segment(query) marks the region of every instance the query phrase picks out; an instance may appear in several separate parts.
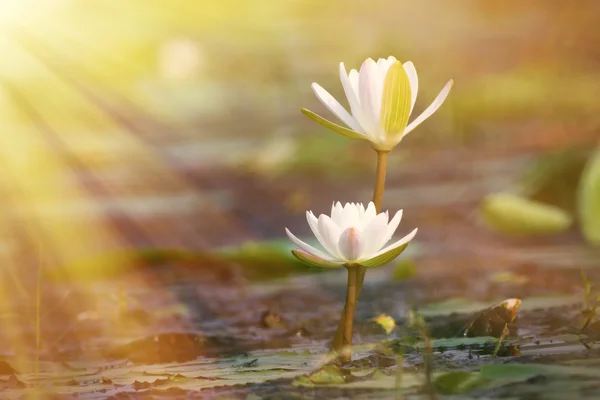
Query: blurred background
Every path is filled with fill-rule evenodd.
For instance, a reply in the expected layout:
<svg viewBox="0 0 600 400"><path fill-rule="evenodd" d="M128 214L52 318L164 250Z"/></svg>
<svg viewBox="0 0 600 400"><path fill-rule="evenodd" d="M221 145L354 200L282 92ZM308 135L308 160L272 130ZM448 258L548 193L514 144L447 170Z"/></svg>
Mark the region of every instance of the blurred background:
<svg viewBox="0 0 600 400"><path fill-rule="evenodd" d="M364 59L392 56L413 61L419 73L420 89L415 112L423 111L450 77L456 84L445 105L391 154L384 208L405 210L400 234L419 226L419 241L431 264L497 257L497 263L539 262L541 258L564 264L597 263L596 255L578 229L576 195L582 170L600 137L600 5L596 0L572 2L534 0L492 2L479 0L0 0L0 204L3 261L14 265L35 265L39 251L49 265L61 265L81 258L137 246L199 251L283 237L284 226L308 236L303 211L327 212L332 201L370 201L376 156L366 143L349 141L305 119L298 110L306 107L324 116L330 116L309 89L312 82L318 82L341 100L343 92L337 75L339 61L357 69ZM496 232L523 220L537 205L501 199L486 210L484 198L494 192L512 193L531 200L543 185L544 203L559 207L539 223L553 234L541 241L529 238L527 226L518 240ZM505 221L515 207L518 221ZM479 208L492 215L482 222Z"/></svg>

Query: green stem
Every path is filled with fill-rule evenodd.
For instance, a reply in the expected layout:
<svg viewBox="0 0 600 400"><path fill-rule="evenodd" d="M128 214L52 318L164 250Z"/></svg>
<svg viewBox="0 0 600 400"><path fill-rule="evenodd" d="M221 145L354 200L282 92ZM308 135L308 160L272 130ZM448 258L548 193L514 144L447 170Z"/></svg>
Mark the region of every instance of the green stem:
<svg viewBox="0 0 600 400"><path fill-rule="evenodd" d="M385 185L386 172L387 160L387 152L377 151L377 161L376 176L376 180L373 193L373 198L372 200L375 206L377 213L381 213L381 208Z"/></svg>
<svg viewBox="0 0 600 400"><path fill-rule="evenodd" d="M387 152L377 151L377 159L376 176L372 200L375 205L378 214L381 210L381 205L385 186L385 182L387 165ZM346 307L344 311L338 325L334 339L332 343L332 349L340 355L344 345L343 335L345 323ZM356 291L357 301L362 290L366 268L361 266L357 266L357 286Z"/></svg>
<svg viewBox="0 0 600 400"><path fill-rule="evenodd" d="M354 315L357 297L357 287L358 269L354 266L350 265L346 267L348 271L347 293L344 311L343 343L343 361L351 361L351 351L353 331L353 327Z"/></svg>

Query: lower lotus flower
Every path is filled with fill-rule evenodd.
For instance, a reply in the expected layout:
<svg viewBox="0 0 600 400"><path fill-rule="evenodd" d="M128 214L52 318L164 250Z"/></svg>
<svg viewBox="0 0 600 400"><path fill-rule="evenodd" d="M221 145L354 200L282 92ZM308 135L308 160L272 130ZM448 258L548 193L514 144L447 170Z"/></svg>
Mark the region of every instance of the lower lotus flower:
<svg viewBox="0 0 600 400"><path fill-rule="evenodd" d="M362 204L348 203L344 206L338 202L333 204L330 216L322 214L317 218L311 211L307 211L306 216L312 231L324 250L317 249L294 236L286 227L286 233L290 239L299 248L291 252L295 257L307 264L320 267L335 267L359 265L368 268L381 266L390 262L401 254L416 234L417 228L401 239L387 246L402 219L402 211L398 211L390 222L388 212L377 213L374 203L370 202L366 209Z"/></svg>

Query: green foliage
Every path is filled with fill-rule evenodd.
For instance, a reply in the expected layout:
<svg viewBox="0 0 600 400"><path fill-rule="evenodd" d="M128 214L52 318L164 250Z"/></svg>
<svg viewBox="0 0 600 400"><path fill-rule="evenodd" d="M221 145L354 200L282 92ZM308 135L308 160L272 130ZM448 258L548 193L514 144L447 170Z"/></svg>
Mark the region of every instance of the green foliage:
<svg viewBox="0 0 600 400"><path fill-rule="evenodd" d="M518 381L525 380L541 375L548 376L566 376L575 375L596 378L600 375L600 369L591 367L579 367L559 365L533 364L495 364L483 365L480 370L481 377L492 380Z"/></svg>
<svg viewBox="0 0 600 400"><path fill-rule="evenodd" d="M372 171L375 156L370 146L358 142L341 139L326 132L317 132L313 134L303 134L296 150L281 167L283 172L293 172L325 174L329 178L334 178L338 180L353 180Z"/></svg>
<svg viewBox="0 0 600 400"><path fill-rule="evenodd" d="M369 320L373 322L380 326L385 332L388 335L393 332L396 326L396 324L395 320L391 316L384 314L380 314L380 315Z"/></svg>
<svg viewBox="0 0 600 400"><path fill-rule="evenodd" d="M578 205L579 219L584 237L591 245L600 246L600 147L588 162L582 175L578 193Z"/></svg>
<svg viewBox="0 0 600 400"><path fill-rule="evenodd" d="M310 374L308 378L312 383L319 384L342 384L346 382L344 375L340 368L334 365L327 365L322 368Z"/></svg>
<svg viewBox="0 0 600 400"><path fill-rule="evenodd" d="M489 381L482 378L478 372L456 371L451 371L438 376L434 382L436 389L443 394L456 394L463 393L475 388L483 386Z"/></svg>
<svg viewBox="0 0 600 400"><path fill-rule="evenodd" d="M513 236L527 236L550 235L566 231L572 225L572 217L560 208L530 200L514 195L506 193L499 193L489 195L485 198L480 208L481 215L484 221L488 226L497 230L502 233Z"/></svg>
<svg viewBox="0 0 600 400"><path fill-rule="evenodd" d="M312 266L308 266L294 257L291 252L296 247L287 240L277 240L275 241L249 242L239 246L231 246L217 250L213 253L220 259L236 263L243 266L244 274L247 278L259 280L283 277L295 273L313 273L323 272L325 269Z"/></svg>
<svg viewBox="0 0 600 400"><path fill-rule="evenodd" d="M71 279L92 280L113 277L140 268L144 268L167 264L168 263L199 261L206 258L207 254L196 252L190 252L185 250L164 248L134 248L112 251L98 254L88 257L75 260L56 268L49 268L46 271L51 278L61 279Z"/></svg>
<svg viewBox="0 0 600 400"><path fill-rule="evenodd" d="M419 313L425 316L431 317L438 316L448 316L452 314L468 314L477 312L492 307L501 303L504 299L500 299L488 302L479 302L460 297L456 297L435 303L431 303L426 306L419 308ZM582 299L578 296L559 294L554 295L529 297L523 299L519 309L524 310L547 309L553 307L558 307L580 304Z"/></svg>
<svg viewBox="0 0 600 400"><path fill-rule="evenodd" d="M527 168L517 182L517 192L521 195L535 201L555 206L569 212L575 212L577 208L576 195L582 173L591 153L589 148L571 147L537 157Z"/></svg>
<svg viewBox="0 0 600 400"><path fill-rule="evenodd" d="M415 276L417 272L416 266L414 260L408 259L401 259L396 262L392 275L392 279L395 281L402 281L407 280Z"/></svg>

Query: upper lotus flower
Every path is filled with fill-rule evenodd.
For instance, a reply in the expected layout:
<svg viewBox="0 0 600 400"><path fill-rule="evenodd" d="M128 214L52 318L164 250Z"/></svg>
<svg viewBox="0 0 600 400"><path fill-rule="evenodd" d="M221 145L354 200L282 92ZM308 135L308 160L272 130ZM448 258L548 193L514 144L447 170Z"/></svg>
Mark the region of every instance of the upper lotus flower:
<svg viewBox="0 0 600 400"><path fill-rule="evenodd" d="M306 216L313 233L324 249L320 250L302 241L295 236L286 228L286 232L291 241L297 245L298 249L292 251L295 257L310 265L321 267L337 267L345 265L361 265L365 267L378 267L391 261L403 252L416 233L416 229L395 243L385 246L390 240L399 225L402 215L401 210L396 213L392 220L388 221L389 217L388 212L377 214L373 202L369 203L366 211L362 204L347 203L344 207L338 202L332 205L331 217L323 214L317 218L311 211L307 211Z"/></svg>
<svg viewBox="0 0 600 400"><path fill-rule="evenodd" d="M344 63L340 63L340 77L351 110L351 114L332 96L317 83L312 83L312 89L320 101L337 117L346 124L349 128L338 125L304 108L301 111L310 118L324 126L346 137L370 141L374 149L380 151L390 151L409 133L435 112L442 104L448 95L453 84L453 80L449 81L435 99L431 105L408 125L408 120L413 110L418 92L418 77L413 63L409 61L403 64L392 56L387 59L380 59L376 62L370 58L363 62L359 72L353 69L347 74Z"/></svg>

